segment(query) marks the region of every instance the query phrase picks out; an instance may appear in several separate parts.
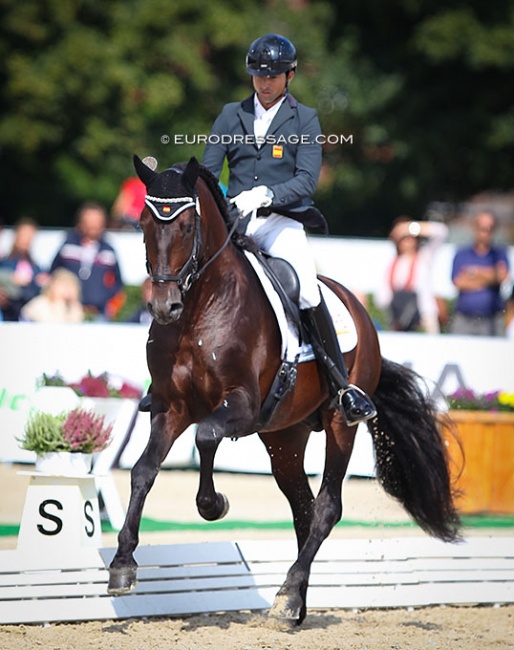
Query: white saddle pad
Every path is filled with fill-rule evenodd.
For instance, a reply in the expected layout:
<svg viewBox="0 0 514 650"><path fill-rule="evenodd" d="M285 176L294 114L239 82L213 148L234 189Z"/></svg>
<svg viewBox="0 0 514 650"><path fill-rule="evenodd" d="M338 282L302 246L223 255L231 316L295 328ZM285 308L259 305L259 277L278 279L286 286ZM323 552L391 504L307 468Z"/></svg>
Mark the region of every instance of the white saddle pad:
<svg viewBox="0 0 514 650"><path fill-rule="evenodd" d="M315 356L310 344L304 344L300 347L299 335L295 326L287 318L281 301L271 282L266 275L259 262L252 253L245 251L246 256L256 273L262 285L275 314L281 335L282 347L282 359L293 363L297 356L300 363L313 360ZM358 338L355 324L348 310L332 290L322 283L318 283L334 323L340 347L342 352L347 352L355 348Z"/></svg>

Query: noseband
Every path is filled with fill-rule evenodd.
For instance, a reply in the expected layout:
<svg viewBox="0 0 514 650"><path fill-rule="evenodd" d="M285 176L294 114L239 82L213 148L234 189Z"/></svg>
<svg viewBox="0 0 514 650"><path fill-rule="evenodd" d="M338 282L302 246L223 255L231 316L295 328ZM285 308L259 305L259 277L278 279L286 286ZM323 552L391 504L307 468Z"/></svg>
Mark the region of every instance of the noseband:
<svg viewBox="0 0 514 650"><path fill-rule="evenodd" d="M177 274L154 274L150 261L146 259L146 266L148 274L152 282L160 284L171 282L176 282L183 297L192 285L208 267L224 250L231 238L238 224L238 219L234 220L226 239L220 248L199 269L199 258L202 244L201 229L201 217L198 197L187 197L162 199L158 197L147 196L145 202L159 221L171 221L185 210L195 206L194 236L192 249L188 259ZM180 203L184 204L169 216L163 216L163 210L171 203Z"/></svg>

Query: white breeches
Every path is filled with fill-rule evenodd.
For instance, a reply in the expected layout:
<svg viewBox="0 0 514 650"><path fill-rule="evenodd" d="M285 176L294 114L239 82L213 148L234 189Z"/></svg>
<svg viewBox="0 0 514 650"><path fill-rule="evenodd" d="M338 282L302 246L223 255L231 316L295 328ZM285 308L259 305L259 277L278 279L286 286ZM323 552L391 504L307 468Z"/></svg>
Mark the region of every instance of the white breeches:
<svg viewBox="0 0 514 650"><path fill-rule="evenodd" d="M272 256L284 259L290 263L298 275L300 286L300 308L305 309L317 306L320 302L320 293L317 281L317 274L313 256L302 224L290 218L272 212L267 218L251 218L246 229L246 234L253 237L257 242L260 248Z"/></svg>

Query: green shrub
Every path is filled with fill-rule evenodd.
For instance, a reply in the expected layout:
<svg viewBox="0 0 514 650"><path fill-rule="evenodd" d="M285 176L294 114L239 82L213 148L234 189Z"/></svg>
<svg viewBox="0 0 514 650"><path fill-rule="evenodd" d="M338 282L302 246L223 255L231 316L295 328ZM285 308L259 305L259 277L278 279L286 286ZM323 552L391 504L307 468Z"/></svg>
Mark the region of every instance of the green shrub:
<svg viewBox="0 0 514 650"><path fill-rule="evenodd" d="M56 416L42 412L36 412L31 414L25 428L25 434L23 438L18 439L23 449L36 452L39 455L49 452L70 451L70 444L63 438L62 427L66 417L65 413Z"/></svg>

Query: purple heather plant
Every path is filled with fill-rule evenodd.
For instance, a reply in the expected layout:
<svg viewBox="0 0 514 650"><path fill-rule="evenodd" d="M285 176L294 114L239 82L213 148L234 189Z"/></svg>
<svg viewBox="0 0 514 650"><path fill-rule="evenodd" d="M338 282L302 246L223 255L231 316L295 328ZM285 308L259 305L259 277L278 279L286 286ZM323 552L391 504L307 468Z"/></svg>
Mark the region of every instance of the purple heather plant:
<svg viewBox="0 0 514 650"><path fill-rule="evenodd" d="M453 409L489 411L503 411L512 412L514 409L513 395L504 391L497 390L484 393L477 393L471 389L465 388L459 388L453 393L447 396L448 408Z"/></svg>
<svg viewBox="0 0 514 650"><path fill-rule="evenodd" d="M62 426L62 430L65 441L69 444L71 451L87 453L93 453L101 451L107 447L110 441L110 437L112 430L112 425L105 426L105 417L83 409L77 408L69 412Z"/></svg>

